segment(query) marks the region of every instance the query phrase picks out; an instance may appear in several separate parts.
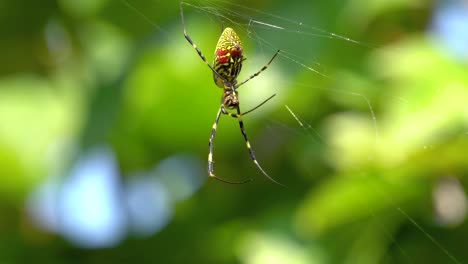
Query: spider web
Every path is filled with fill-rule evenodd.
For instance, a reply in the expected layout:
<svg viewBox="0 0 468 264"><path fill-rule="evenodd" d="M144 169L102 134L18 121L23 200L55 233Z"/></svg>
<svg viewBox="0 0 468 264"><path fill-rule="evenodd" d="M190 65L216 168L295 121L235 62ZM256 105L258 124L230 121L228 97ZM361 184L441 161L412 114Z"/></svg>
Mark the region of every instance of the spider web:
<svg viewBox="0 0 468 264"><path fill-rule="evenodd" d="M294 90L298 93L315 93L326 92L337 98L339 105L342 100L352 101L341 105L344 107L355 104L362 112L361 117L371 124L372 138L367 138L376 148L381 144L380 133L381 128L379 115L374 107L372 92L364 89L358 85L345 88L341 85L337 85L341 76L340 65L321 63L320 45L338 45L349 52L358 52L362 50L378 50L379 46L357 40L313 26L314 20L309 17L299 16L292 18L290 14L294 14L294 10L285 11L285 14L275 14L252 7L248 4L242 5L227 1L216 1L204 0L202 1L184 2L184 16L189 17L194 14L198 14L210 28L210 32L215 31L227 26L234 28L243 41L248 59L241 74L245 77L261 68L277 49L281 50L279 56L261 76L255 80L255 88L242 87L242 100L247 105L255 105L260 98L264 98L273 93L278 93L277 99L262 107L264 113L257 113L256 116L261 116L275 108L283 109L282 120L274 119L270 121L272 129L283 128L291 133L303 133L319 144L326 145L330 144L324 137L318 125L302 118L308 114L298 112L294 109L301 104L292 99L288 99L288 95ZM378 197L393 207L397 213L404 218L425 237L453 263L461 262L440 242L427 231L394 200L391 193L377 185L373 185ZM121 0L125 5L161 33L171 38L165 28L155 23L150 15L139 9L127 0ZM412 263L411 258L392 232L382 223L377 223L380 229L384 230L385 235L398 249L404 257L406 262ZM186 26L190 34L197 43L198 39L192 32L202 32L191 25L186 18ZM206 47L199 45L210 62L211 46ZM405 104L408 99L387 97L383 97L389 100L397 100ZM379 212L369 209L368 213L374 218L378 218ZM303 43L309 43L312 48L306 49L301 48ZM360 201L363 207L367 206L367 201ZM373 176L366 175L364 180ZM312 47L319 47L316 52ZM310 112L318 110L310 108Z"/></svg>
<svg viewBox="0 0 468 264"><path fill-rule="evenodd" d="M342 42L344 46L354 45L355 47L367 49L376 47L367 43L362 42L315 27L299 20L293 20L277 15L227 1L205 1L195 3L183 2L186 10L202 13L209 20L211 25L224 25L233 27L241 35L248 38L244 42L255 43L254 50L248 50L249 57L255 56L245 64L243 72L253 72L261 66L276 50L281 49L280 57L291 75L300 72L310 72L312 78L333 80L337 77L327 71L327 67L321 64L312 50L298 50L297 46L290 43L281 43L276 36L290 36L294 39L298 39L302 42L315 42L319 39L335 42ZM331 86L323 87L289 79L284 75L274 81L275 85L266 85L270 91L278 86L299 87L304 90L308 89L325 90L334 93L344 94L350 97L355 97L364 104L373 123L376 144L379 137L377 118L369 97L362 93L356 92L351 89L346 90L337 88ZM255 89L244 89L249 91L256 90L261 95L263 87L257 88L258 84ZM249 101L249 98L259 98L253 94L242 99ZM280 92L279 89L272 92ZM272 78L271 74L267 78ZM275 71L271 69L267 71Z"/></svg>

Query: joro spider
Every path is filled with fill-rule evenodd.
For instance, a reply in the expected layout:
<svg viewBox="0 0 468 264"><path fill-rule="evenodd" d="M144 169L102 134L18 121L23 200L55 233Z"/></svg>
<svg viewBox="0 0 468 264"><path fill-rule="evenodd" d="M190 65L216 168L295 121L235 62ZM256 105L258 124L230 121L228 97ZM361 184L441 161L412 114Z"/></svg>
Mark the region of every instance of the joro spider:
<svg viewBox="0 0 468 264"><path fill-rule="evenodd" d="M248 151L253 162L262 173L270 180L277 184L282 185L267 174L260 165L257 160L246 133L241 117L257 109L275 96L274 94L255 107L248 111L241 113L240 109L237 89L241 86L257 76L266 69L277 56L280 50L275 53L268 63L257 72L238 84L237 77L241 70L243 61L246 59L243 55L243 50L241 42L238 36L233 29L228 27L224 29L216 45L215 54L213 65L210 64L197 46L187 34L184 21L183 8L183 1L180 4L180 14L185 38L197 52L200 57L211 70L213 74L214 81L217 86L223 89L223 94L221 99L221 103L214 122L209 140L208 171L209 177L213 178L225 183L234 184L242 184L251 181L252 179L238 182L225 180L216 176L213 167L213 140L216 134L216 131L220 116L222 114L238 119L241 132L245 140ZM237 113L230 113L225 109L235 109Z"/></svg>

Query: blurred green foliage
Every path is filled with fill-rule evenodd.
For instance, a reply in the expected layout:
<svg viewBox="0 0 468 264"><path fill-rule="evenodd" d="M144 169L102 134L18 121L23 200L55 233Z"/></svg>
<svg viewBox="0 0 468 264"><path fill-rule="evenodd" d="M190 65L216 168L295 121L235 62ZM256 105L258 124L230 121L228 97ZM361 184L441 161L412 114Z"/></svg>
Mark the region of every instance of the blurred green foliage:
<svg viewBox="0 0 468 264"><path fill-rule="evenodd" d="M1 4L0 81L0 262L92 263L134 261L152 263L454 263L468 259L466 249L468 230L465 218L466 200L460 210L455 201L446 206L462 212L461 219L449 220L436 208L438 187L448 180L464 191L468 174L468 85L467 64L456 60L426 33L435 7L428 1L293 1L251 2L196 1L185 6L186 26L189 33L210 61L222 25L234 27L242 38L247 59L241 74L244 78L263 66L277 48L283 52L269 69L240 89L241 105L245 111L275 92L278 96L245 118L247 132L261 164L273 177L289 187L282 188L268 182L252 164L235 121L222 117L215 142L215 171L224 178L237 180L255 177L254 183L240 186L225 185L210 180L193 196L176 205L174 218L163 230L147 238L135 238L131 234L115 248L84 250L37 227L24 210L25 200L30 192L49 175L64 175L83 150L102 143L109 144L115 150L122 176L148 169L162 159L177 153L191 153L205 163L208 138L222 92L214 85L210 71L183 37L178 1L59 1L6 1ZM262 21L284 29L262 25L255 22ZM289 106L301 124L284 106Z"/></svg>

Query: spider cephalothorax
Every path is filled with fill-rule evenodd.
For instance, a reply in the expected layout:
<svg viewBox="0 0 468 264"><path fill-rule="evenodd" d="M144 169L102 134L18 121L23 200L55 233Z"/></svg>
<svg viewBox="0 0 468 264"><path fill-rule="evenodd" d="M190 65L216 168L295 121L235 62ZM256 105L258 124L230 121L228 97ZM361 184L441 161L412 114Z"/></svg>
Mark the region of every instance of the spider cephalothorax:
<svg viewBox="0 0 468 264"><path fill-rule="evenodd" d="M238 84L237 79L242 67L242 63L245 59L243 56L243 50L241 42L238 36L232 28L225 28L222 33L218 41L215 51L215 56L213 66L208 62L201 51L187 34L185 27L183 13L183 2L180 2L180 9L181 19L185 38L197 52L200 57L208 67L212 70L215 84L219 87L223 89L223 93L220 106L214 122L209 140L208 169L209 176L225 183L238 184L247 182L251 180L236 182L228 181L218 177L214 174L213 163L213 140L216 134L217 125L222 114L238 119L241 132L245 140L248 151L253 162L258 168L267 178L276 183L281 185L267 174L260 165L256 159L255 155L247 136L241 117L251 112L259 107L276 95L273 95L249 111L241 113L239 105L238 94L236 90L242 85L257 76L267 68L280 51L278 50L265 66L242 82ZM230 113L225 109L236 110L236 113Z"/></svg>
<svg viewBox="0 0 468 264"><path fill-rule="evenodd" d="M238 107L239 107L238 93L236 92L234 92L228 88L224 90L222 100L222 104L228 109L234 109Z"/></svg>

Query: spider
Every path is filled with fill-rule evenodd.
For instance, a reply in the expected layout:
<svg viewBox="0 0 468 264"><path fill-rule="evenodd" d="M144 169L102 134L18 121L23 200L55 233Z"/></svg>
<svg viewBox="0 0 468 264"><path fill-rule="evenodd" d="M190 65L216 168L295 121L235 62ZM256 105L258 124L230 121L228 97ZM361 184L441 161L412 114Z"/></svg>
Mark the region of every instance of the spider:
<svg viewBox="0 0 468 264"><path fill-rule="evenodd" d="M216 46L213 66L208 62L202 52L187 34L184 21L183 8L183 1L180 4L180 14L185 38L196 51L205 64L210 68L213 73L214 82L219 87L223 89L220 106L213 124L209 141L208 170L209 177L213 178L225 183L234 184L240 184L247 183L253 179L249 179L244 181L229 181L218 177L214 174L213 163L213 142L220 116L222 114L238 119L241 132L245 140L248 151L253 162L262 173L270 180L277 184L282 185L267 174L260 165L257 160L246 133L242 119L243 116L257 109L275 96L274 94L252 109L241 114L237 89L241 86L257 76L266 69L276 57L280 51L278 49L269 62L258 71L240 83L237 82L237 77L241 70L243 61L246 59L243 55L243 50L241 42L238 36L232 28L224 28ZM232 110L235 109L237 113L229 113L226 109Z"/></svg>

